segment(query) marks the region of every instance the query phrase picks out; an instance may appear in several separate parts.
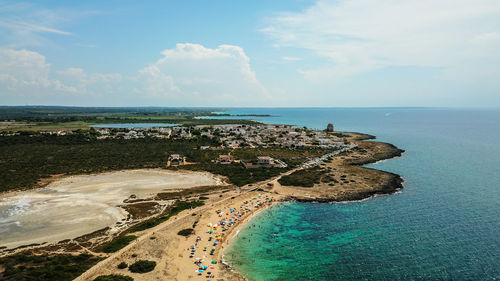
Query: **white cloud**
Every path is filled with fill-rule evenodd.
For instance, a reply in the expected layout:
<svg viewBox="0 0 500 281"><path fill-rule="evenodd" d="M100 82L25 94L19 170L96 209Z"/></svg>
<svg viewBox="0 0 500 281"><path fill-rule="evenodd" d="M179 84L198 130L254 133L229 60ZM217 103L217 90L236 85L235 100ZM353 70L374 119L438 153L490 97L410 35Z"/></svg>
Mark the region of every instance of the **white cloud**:
<svg viewBox="0 0 500 281"><path fill-rule="evenodd" d="M0 34L1 32L0 42L4 47L15 48L23 48L37 46L45 46L53 44L48 35L57 35L66 36L74 34L68 30L72 24L83 18L101 13L100 11L62 8L53 8L49 9L39 6L38 3L11 3L7 2L0 4Z"/></svg>
<svg viewBox="0 0 500 281"><path fill-rule="evenodd" d="M51 66L40 53L26 50L0 49L0 95L15 100L14 96L23 96L22 100L37 101L42 100L46 105L48 101L64 98L87 103L93 101L97 104L104 100L109 102L114 98L121 102L125 100L143 105L159 104L184 106L189 105L203 106L240 105L240 106L265 104L269 99L268 93L258 80L250 65L250 59L239 46L223 45L213 49L196 44L185 44L177 44L175 48L164 50L161 57L154 63L139 70L137 75L130 77L117 73L105 73L89 72L81 68L73 67L57 71L51 70Z"/></svg>
<svg viewBox="0 0 500 281"><path fill-rule="evenodd" d="M155 63L141 70L138 79L144 81L144 86L135 90L146 95L150 94L169 97L178 102L182 101L189 104L198 103L197 105L236 104L244 105L248 102L254 102L260 99L266 99L268 95L265 89L260 83L250 65L250 60L241 47L229 45L221 45L213 49L198 44L186 43L178 43L174 49L166 49L160 53L164 56Z"/></svg>
<svg viewBox="0 0 500 281"><path fill-rule="evenodd" d="M477 35L473 40L477 42L489 41L493 41L500 40L500 32L485 32L487 33L482 33Z"/></svg>
<svg viewBox="0 0 500 281"><path fill-rule="evenodd" d="M54 28L49 27L30 23L21 21L1 21L0 19L0 26L12 29L22 30L34 32L45 32L58 34L63 35L71 35L71 33Z"/></svg>
<svg viewBox="0 0 500 281"><path fill-rule="evenodd" d="M142 81L139 83L143 84L142 89L135 88L134 92L141 94L148 95L156 97L171 97L175 94L179 93L179 88L173 83L173 78L160 71L159 67L156 65L151 65L144 68L139 71L140 74L138 78L134 79L136 81Z"/></svg>
<svg viewBox="0 0 500 281"><path fill-rule="evenodd" d="M302 59L297 57L291 57L285 56L281 58L283 59L281 60L290 61L299 61Z"/></svg>
<svg viewBox="0 0 500 281"><path fill-rule="evenodd" d="M500 62L499 50L500 46L500 0L480 0L476 1L462 0L383 0L379 1L365 0L319 0L313 6L299 13L282 13L269 20L268 26L261 30L271 37L282 47L292 47L310 50L328 60L324 65L315 69L300 70L303 74L312 79L326 79L339 78L389 66L414 66L442 68L445 73L447 69L454 69L461 73L459 80L468 75L474 76L475 66L495 70ZM487 58L479 63L477 58Z"/></svg>
<svg viewBox="0 0 500 281"><path fill-rule="evenodd" d="M20 50L0 49L0 86L11 91L21 92L24 90L32 88L48 88L51 84L49 79L50 65L45 61L45 57L36 52L25 50Z"/></svg>
<svg viewBox="0 0 500 281"><path fill-rule="evenodd" d="M57 73L64 82L68 85L70 85L71 92L75 93L86 94L90 93L92 94L108 92L118 85L116 84L122 81L122 75L117 73L110 73L106 74L100 73L88 73L84 70L80 68L69 68L62 71L58 71ZM60 86L59 90L64 90L64 88Z"/></svg>
<svg viewBox="0 0 500 281"><path fill-rule="evenodd" d="M87 73L83 69L77 68L69 68L63 71L52 72L50 64L46 62L46 57L37 52L26 50L0 49L0 96L12 98L16 96L21 97L29 102L31 98L39 99L48 98L56 96L94 96L97 94L105 94L115 92L118 87L118 83L122 80L122 75L118 74Z"/></svg>

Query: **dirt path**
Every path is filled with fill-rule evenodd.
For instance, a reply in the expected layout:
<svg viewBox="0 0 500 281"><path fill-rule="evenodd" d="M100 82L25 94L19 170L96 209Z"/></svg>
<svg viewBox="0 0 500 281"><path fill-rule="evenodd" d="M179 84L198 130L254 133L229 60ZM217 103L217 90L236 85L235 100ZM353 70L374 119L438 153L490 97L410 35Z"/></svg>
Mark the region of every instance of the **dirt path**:
<svg viewBox="0 0 500 281"><path fill-rule="evenodd" d="M135 247L149 240L155 233L159 234L163 230L185 219L193 217L193 214L198 213L209 213L210 210L214 209L214 206L220 206L229 201L234 201L237 197L240 198L249 193L255 192L258 189L265 188L268 183L276 182L283 176L288 175L302 168L301 166L283 173L273 178L250 185L245 186L240 188L240 191L234 191L220 200L211 203L188 211L183 211L181 214L174 217L167 221L145 231L134 241L125 247L110 255L104 260L98 263L78 277L73 280L77 281L92 280L99 274L106 272L113 271L110 265L116 263L116 260L124 256L124 252L125 254ZM155 271L162 268L167 263L168 257L165 256L158 262L159 266ZM127 274L131 274L128 271Z"/></svg>
<svg viewBox="0 0 500 281"><path fill-rule="evenodd" d="M248 201L258 198L266 198L281 199L291 194L289 188L281 186L278 182L280 178L305 168L300 166L269 179L220 194L221 198L211 198L206 205L190 210L184 211L164 223L140 233L138 239L106 258L74 280L83 281L92 280L100 275L109 274L122 274L131 276L136 280L206 280L205 276L198 276L192 255L190 252L197 236L201 238L200 244L204 244L214 238L214 234L209 234L207 225L215 223L220 220L215 211L220 209L228 215L230 208L248 207ZM212 280L238 280L242 277L229 271L220 262L222 258L224 247L227 247L235 230L243 227L244 223L249 221L257 212L252 209L233 226L223 233L217 233L222 236L222 242L212 257L205 252L201 252L202 246L196 251L196 256L205 260L214 260L218 262L210 272L216 276ZM144 274L134 274L125 269L120 270L116 267L120 262L124 261L130 264L139 259L145 259L157 261L157 265L154 271ZM193 228L196 234L186 238L176 235L178 231L186 228ZM262 208L256 210L261 212ZM193 227L195 221L197 225ZM154 235L156 239L151 239Z"/></svg>

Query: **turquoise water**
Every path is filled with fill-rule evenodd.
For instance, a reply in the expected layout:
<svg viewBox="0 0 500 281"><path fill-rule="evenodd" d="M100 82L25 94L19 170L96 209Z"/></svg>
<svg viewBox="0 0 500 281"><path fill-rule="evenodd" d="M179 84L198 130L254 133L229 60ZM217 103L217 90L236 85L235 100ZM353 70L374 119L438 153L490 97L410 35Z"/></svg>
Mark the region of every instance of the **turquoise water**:
<svg viewBox="0 0 500 281"><path fill-rule="evenodd" d="M397 194L372 198L361 202L334 204L288 203L265 211L243 230L226 253L226 259L251 280L500 280L500 110L387 108L383 109L240 109L230 113L275 114L281 116L260 120L276 123L290 123L321 129L332 121L338 130L359 131L374 134L381 140L390 142L406 150L402 157L368 166L397 173L405 179L403 192Z"/></svg>
<svg viewBox="0 0 500 281"><path fill-rule="evenodd" d="M180 126L179 124L161 123L118 123L116 124L102 124L90 125L90 127L99 128L150 128L163 127L167 127Z"/></svg>

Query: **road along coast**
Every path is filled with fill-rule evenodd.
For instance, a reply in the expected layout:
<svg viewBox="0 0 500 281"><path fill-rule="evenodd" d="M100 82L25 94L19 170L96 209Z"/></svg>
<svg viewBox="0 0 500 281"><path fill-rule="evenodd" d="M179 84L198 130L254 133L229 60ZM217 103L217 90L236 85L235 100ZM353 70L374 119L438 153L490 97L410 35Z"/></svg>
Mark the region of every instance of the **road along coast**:
<svg viewBox="0 0 500 281"><path fill-rule="evenodd" d="M403 180L397 174L361 167L361 165L400 156L403 151L390 144L372 141L373 136L356 133L348 133L348 140L356 145L352 149L333 156L311 168L298 167L273 178L254 184L222 191L215 191L209 194L204 206L183 211L155 227L134 234L139 237L133 242L94 266L75 280L94 280L98 275L119 274L130 276L137 280L243 280L242 276L233 271L229 266L223 263L223 253L236 233L258 213L268 207L283 201L326 202L336 202L365 199L378 194L391 194L401 189ZM146 273L133 273L126 269L118 269L118 264L123 263L131 264L138 260L149 260L157 262L154 270ZM279 182L292 182L297 176L296 172L300 176L311 176L312 182L297 182L305 186L284 185Z"/></svg>

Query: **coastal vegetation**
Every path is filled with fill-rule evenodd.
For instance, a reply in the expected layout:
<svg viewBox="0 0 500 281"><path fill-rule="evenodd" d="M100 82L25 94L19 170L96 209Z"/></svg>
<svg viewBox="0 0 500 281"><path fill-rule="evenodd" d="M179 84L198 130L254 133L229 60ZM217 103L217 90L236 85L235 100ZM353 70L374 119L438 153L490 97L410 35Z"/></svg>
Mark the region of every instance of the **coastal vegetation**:
<svg viewBox="0 0 500 281"><path fill-rule="evenodd" d="M0 273L0 280L16 281L21 280L34 280L61 281L72 280L101 260L101 258L85 254L75 255L63 254L65 255L32 255L28 253L21 253L0 258L0 264L3 269Z"/></svg>
<svg viewBox="0 0 500 281"><path fill-rule="evenodd" d="M183 153L192 161L200 161L207 162L218 156L217 152L195 150L198 145L211 145L213 140L206 138L199 138L191 140L178 141L148 138L127 140L117 139L96 140L89 131L83 131L78 134L63 136L37 135L24 135L0 137L0 191L5 191L33 187L41 179L58 174L69 174L96 173L115 170L141 168L152 168L163 167L167 165L169 155L173 153Z"/></svg>
<svg viewBox="0 0 500 281"><path fill-rule="evenodd" d="M315 186L313 184L318 184L325 181L330 179L327 174L328 171L325 169L317 166L312 168L295 171L295 172L289 175L284 176L280 179L278 181L281 185L288 186L311 187Z"/></svg>
<svg viewBox="0 0 500 281"><path fill-rule="evenodd" d="M146 220L132 227L128 232L136 232L148 229L160 224L161 223L168 220L171 217L176 215L182 211L188 209L199 207L204 205L204 201L199 201L178 201L176 202L159 216Z"/></svg>
<svg viewBox="0 0 500 281"><path fill-rule="evenodd" d="M256 160L258 156L269 156L276 159L280 159L288 164L288 168L265 167L249 169L244 168L241 164L237 163L222 165L213 165L213 163L206 162L202 162L196 165L185 166L182 168L197 171L207 171L216 174L226 176L230 182L238 186L241 186L265 180L277 176L277 175L301 164L309 158L317 157L328 153L332 151L332 149L317 148L303 148L289 149L278 147L270 147L266 148L253 148L255 149L246 148L236 149L232 151L234 157L238 159L243 159L251 161Z"/></svg>
<svg viewBox="0 0 500 281"><path fill-rule="evenodd" d="M291 149L273 146L266 147L207 150L199 150L199 143L214 141L210 138L179 139L174 140L142 138L129 140L117 139L98 140L93 138L91 130L72 135L55 137L37 134L33 135L24 134L10 137L19 139L9 145L13 147L32 144L33 139L36 146L53 145L54 149L67 149L73 147L72 153L66 163L73 163L77 170L79 162L71 157L80 157L80 151L73 146L83 150L92 160L82 159L84 166L98 170L100 164L90 152L110 153L104 150L105 145L114 146L127 157L135 158L133 149L142 150L142 162L135 162L150 167L164 167L164 160L157 161L155 157L169 155L175 152L189 156L189 165L167 168L175 170L179 168L200 171L207 171L226 176L229 182L239 186L270 178L292 168L305 161L332 151L332 149L324 149L319 147ZM390 192L401 183L392 184L383 179L376 186L371 184L362 186L374 186L373 190L353 189L358 186L358 179L347 175L356 174L363 175L363 179L374 183L377 178L368 175L369 169L358 167L345 166L334 161L330 163L316 163L314 159L309 162L320 165L311 168L297 171L281 179L280 184L311 187L320 182L322 188L295 193L296 189L284 189L274 194L285 197L286 192L293 191L286 197L288 200L328 202L369 196L377 193ZM137 236L128 234L141 231L154 227L185 210L202 206L207 198L224 197L224 193L235 187L230 185L201 186L186 190L163 191L150 200L177 200L158 215L134 225L112 241L104 245L84 246L106 252L115 252L129 244ZM241 163L221 164L214 161L220 155L230 152L232 157L251 160L264 155L283 160L289 165L284 168L266 167L246 169ZM361 161L370 156L374 149L365 146L364 150L354 150L337 157L342 164L354 160ZM153 271L156 265L155 261L140 260L129 266L130 272L140 273ZM129 209L138 214L154 205L132 196L123 203L132 205ZM177 235L188 236L194 232L204 235L198 230L198 224L206 225L200 218L186 217L194 221L192 228L176 229L172 237ZM111 271L95 272L94 278L100 274L123 273L128 264L118 259ZM135 258L143 255L139 246L150 243L150 239L143 239L133 247L137 254L130 255ZM101 275L102 280L123 280L111 275ZM352 193L345 193L340 185L348 185ZM154 239L155 246L164 243L163 239ZM84 161L94 161L94 167ZM226 197L235 199L232 193ZM196 210L195 216L204 210ZM141 148L150 146L151 151ZM64 137L75 139L64 141ZM118 156L113 161L121 160ZM385 145L379 148L384 151ZM107 165L100 168L108 169ZM380 153L375 153L378 158ZM353 171L347 169L358 169Z"/></svg>
<svg viewBox="0 0 500 281"><path fill-rule="evenodd" d="M306 147L290 149L286 148L278 147L259 147L254 149L248 148L237 149L233 151L233 156L238 159L252 160L256 160L258 156L269 156L276 159L280 159L287 163L289 167L295 167L305 162L308 158L312 158L324 155L331 152L335 150L330 148L310 147Z"/></svg>
<svg viewBox="0 0 500 281"><path fill-rule="evenodd" d="M195 229L189 228L181 230L178 233L178 235L183 236L188 236L192 234L194 230Z"/></svg>
<svg viewBox="0 0 500 281"><path fill-rule="evenodd" d="M116 252L128 245L140 235L136 233L156 226L183 211L205 205L203 201L213 197L213 193L219 193L219 197L236 186L252 184L269 179L300 165L306 161L324 155L342 147L334 142L329 146L316 140L326 137L323 133L282 126L270 127L248 126L253 121L196 119L200 112L136 112L132 110L125 112L101 112L99 108L80 113L75 108L70 114L64 109L35 109L28 114L24 113L16 117L9 117L14 115L3 115L0 107L0 115L10 120L0 126L0 191L17 190L43 186L64 175L88 174L127 169L158 168L177 170L207 171L227 178L227 182L233 185L202 186L184 190L165 191L154 196L153 200L175 200L173 204L157 215L133 225L111 241L104 244L90 242L85 247L108 253ZM133 123L137 122L160 123L173 123L186 125L176 129L143 131L132 129L100 129L88 128L88 124L117 123ZM154 202L142 202L134 197L126 200L126 208L132 219L142 219L150 216L158 204ZM128 267L130 271L139 273L152 271L157 264L153 261L140 260L129 266L124 261L112 267L118 272ZM307 185L314 181L315 173L322 172L314 168L306 174L292 174L286 181ZM95 280L132 280L126 275L101 275ZM258 163L263 158L276 160L279 164L258 165L248 168L248 163ZM198 220L190 227L175 233L186 237L194 233ZM200 124L242 124L237 126L205 127L194 128L189 126ZM182 161L179 166L172 166L171 157L180 154ZM14 265L10 271L16 270L27 276L25 269L21 262L19 267ZM66 265L62 259L57 265L63 272ZM220 156L227 156L231 161L220 162ZM131 133L140 134L140 137L130 137ZM302 135L300 140L288 136L294 136ZM55 277L47 280L66 280ZM10 280L25 280L17 277Z"/></svg>
<svg viewBox="0 0 500 281"><path fill-rule="evenodd" d="M0 191L4 191L34 187L40 180L63 174L67 175L87 173L96 173L115 170L142 168L163 168L167 166L169 156L176 153L184 155L189 161L197 164L181 166L182 168L199 171L206 171L221 175L226 176L231 183L240 186L273 177L284 171L284 168L268 168L246 169L240 164L221 165L211 162L221 154L229 153L230 149L216 150L201 150L196 148L206 145L218 145L217 139L200 136L192 139L173 140L152 138L130 139L98 139L94 130L80 130L73 134L62 136L24 133L20 135L0 137ZM246 148L240 148L232 150L233 155L239 159L252 160L264 155L284 160L290 168L302 162L308 158L322 155L332 150L318 148L290 149L278 147L252 149Z"/></svg>
<svg viewBox="0 0 500 281"><path fill-rule="evenodd" d="M174 200L183 198L193 196L200 194L207 194L218 191L223 191L228 190L231 186L221 186L215 185L213 186L204 186L194 187L187 189L171 192L161 192L156 195L154 199L157 200ZM205 200L209 198L202 196L197 199Z"/></svg>
<svg viewBox="0 0 500 281"><path fill-rule="evenodd" d="M130 265L129 268L130 271L136 273L146 273L152 271L156 266L156 262L147 260L139 260Z"/></svg>
<svg viewBox="0 0 500 281"><path fill-rule="evenodd" d="M229 181L237 186L241 186L252 183L264 180L278 175L282 172L287 170L280 168L265 168L265 167L250 169L245 169L241 164L237 163L225 165L215 165L207 163L206 164L202 164L186 166L184 168L195 171L207 171L212 173L221 175L227 177Z"/></svg>
<svg viewBox="0 0 500 281"><path fill-rule="evenodd" d="M132 277L118 274L112 274L108 275L101 275L94 279L94 281L132 281L134 280Z"/></svg>
<svg viewBox="0 0 500 281"><path fill-rule="evenodd" d="M106 253L110 253L115 252L128 245L129 243L137 238L137 236L131 235L127 235L125 236L120 236L114 239L110 242L106 244L102 247L102 251Z"/></svg>

